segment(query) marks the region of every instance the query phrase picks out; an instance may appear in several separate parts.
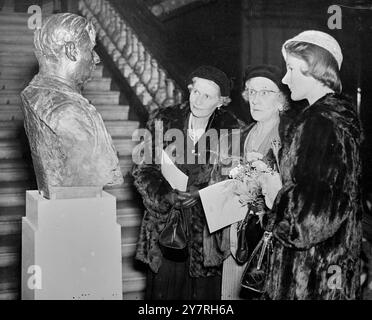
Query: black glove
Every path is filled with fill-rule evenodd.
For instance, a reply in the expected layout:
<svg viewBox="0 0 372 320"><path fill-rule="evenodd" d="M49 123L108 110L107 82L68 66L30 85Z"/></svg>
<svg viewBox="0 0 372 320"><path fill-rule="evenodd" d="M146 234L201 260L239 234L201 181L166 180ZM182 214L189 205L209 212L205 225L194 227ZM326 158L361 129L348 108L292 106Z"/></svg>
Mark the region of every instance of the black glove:
<svg viewBox="0 0 372 320"><path fill-rule="evenodd" d="M165 198L171 206L174 206L175 208L179 208L181 207L181 203L183 200L183 198L179 197L178 190L172 190L172 191L166 194L165 197Z"/></svg>

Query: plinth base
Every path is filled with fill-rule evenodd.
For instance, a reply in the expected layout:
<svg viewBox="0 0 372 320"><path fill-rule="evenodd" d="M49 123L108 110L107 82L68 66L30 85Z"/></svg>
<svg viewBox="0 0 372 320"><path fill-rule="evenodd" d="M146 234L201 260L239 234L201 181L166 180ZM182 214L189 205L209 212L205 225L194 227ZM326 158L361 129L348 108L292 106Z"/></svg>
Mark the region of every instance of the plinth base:
<svg viewBox="0 0 372 320"><path fill-rule="evenodd" d="M104 191L100 197L79 199L63 199L49 200L44 198L36 191L26 191L26 216L22 221L22 299L60 299L122 299L121 229L116 220L116 198Z"/></svg>

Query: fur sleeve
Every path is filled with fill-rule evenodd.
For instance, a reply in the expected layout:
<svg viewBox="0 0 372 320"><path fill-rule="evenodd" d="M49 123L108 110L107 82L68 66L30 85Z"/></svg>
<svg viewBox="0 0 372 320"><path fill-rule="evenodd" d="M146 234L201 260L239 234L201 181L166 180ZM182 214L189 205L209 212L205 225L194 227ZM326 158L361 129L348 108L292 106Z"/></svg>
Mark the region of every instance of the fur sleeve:
<svg viewBox="0 0 372 320"><path fill-rule="evenodd" d="M154 158L152 158L150 163L143 163L135 165L132 170L132 175L134 179L134 184L138 191L141 195L145 206L150 213L167 214L170 208L169 202L165 199L165 195L172 191L172 188L163 176L161 172L161 168L160 164L156 164ZM152 150L152 156L155 156L156 141L155 140L155 123L158 119L162 119L162 115L159 111L156 116L146 124L146 128L151 134L151 145L150 150Z"/></svg>
<svg viewBox="0 0 372 320"><path fill-rule="evenodd" d="M300 249L307 249L320 242L334 235L344 221L349 216L354 199L352 181L356 179L357 155L357 147L354 140L344 131L337 128L333 121L318 114L311 117L299 126L289 149L291 162L290 176L277 196L274 208L277 219L273 230L274 236L280 240L284 245Z"/></svg>
<svg viewBox="0 0 372 320"><path fill-rule="evenodd" d="M141 195L145 206L151 212L155 211L160 214L167 213L170 208L170 204L168 202L165 198L165 195L171 191L172 189L168 182L164 178L160 170L160 165L148 164L141 164L135 166L132 172L134 179L134 184Z"/></svg>

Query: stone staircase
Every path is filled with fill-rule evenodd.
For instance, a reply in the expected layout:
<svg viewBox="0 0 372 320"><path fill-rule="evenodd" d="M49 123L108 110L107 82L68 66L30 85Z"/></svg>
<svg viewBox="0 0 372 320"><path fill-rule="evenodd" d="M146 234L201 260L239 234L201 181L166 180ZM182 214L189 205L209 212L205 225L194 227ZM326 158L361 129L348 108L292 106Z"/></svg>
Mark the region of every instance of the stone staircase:
<svg viewBox="0 0 372 320"><path fill-rule="evenodd" d="M0 299L20 299L21 219L25 214L25 191L29 189L36 189L36 184L26 136L23 127L23 116L20 106L21 102L19 94L32 78L37 71L37 63L33 53L33 32L27 28L28 13L0 12ZM101 64L95 71L93 77L84 90L83 94L97 109L101 113L108 131L111 135L119 155L122 172L125 178L125 183L123 187L113 187L105 189L117 198L117 221L122 227L123 294L125 299L142 299L145 281L143 272L137 266L133 258L142 213L141 202L133 187L129 173L132 166L131 152L135 142L131 140L132 133L140 124L136 121L128 120L129 107L120 91L111 91L112 84L108 72Z"/></svg>

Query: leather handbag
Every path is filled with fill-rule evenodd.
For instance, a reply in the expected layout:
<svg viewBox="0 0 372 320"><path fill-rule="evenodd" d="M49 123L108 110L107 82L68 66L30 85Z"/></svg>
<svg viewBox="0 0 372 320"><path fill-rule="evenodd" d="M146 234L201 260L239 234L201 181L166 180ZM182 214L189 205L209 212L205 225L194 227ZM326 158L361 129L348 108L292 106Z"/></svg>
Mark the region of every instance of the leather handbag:
<svg viewBox="0 0 372 320"><path fill-rule="evenodd" d="M236 260L238 264L245 264L249 259L254 249L257 245L262 237L264 231L259 222L259 219L257 215L251 213L247 213L247 214L243 221L238 225L237 234L237 241Z"/></svg>
<svg viewBox="0 0 372 320"><path fill-rule="evenodd" d="M170 212L165 226L159 236L159 246L162 252L163 256L170 260L175 261L181 262L186 260L188 256L188 225L182 209L178 210L172 208Z"/></svg>
<svg viewBox="0 0 372 320"><path fill-rule="evenodd" d="M267 228L258 244L253 251L247 263L247 265L243 273L241 280L241 287L245 290L253 294L261 294L265 291L265 286L269 271L270 265L270 258L273 250L272 235L272 230L273 224L267 227Z"/></svg>

